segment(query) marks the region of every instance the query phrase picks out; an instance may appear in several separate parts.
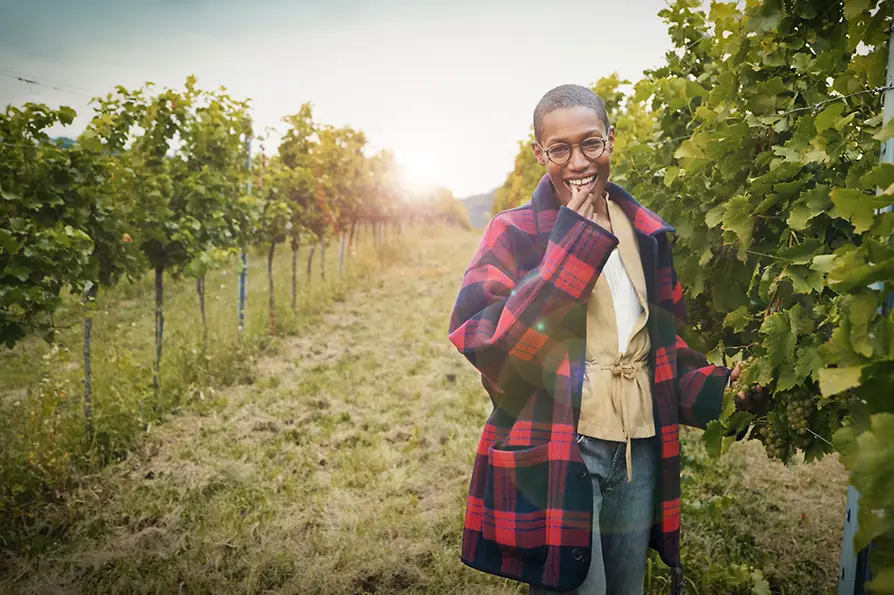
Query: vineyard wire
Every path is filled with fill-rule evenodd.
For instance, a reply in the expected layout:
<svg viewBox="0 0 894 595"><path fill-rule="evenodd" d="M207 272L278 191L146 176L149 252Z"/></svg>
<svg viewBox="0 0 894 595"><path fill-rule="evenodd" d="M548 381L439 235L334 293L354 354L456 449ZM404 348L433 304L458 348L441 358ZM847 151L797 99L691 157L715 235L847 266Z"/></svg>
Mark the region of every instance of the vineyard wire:
<svg viewBox="0 0 894 595"><path fill-rule="evenodd" d="M36 85L60 92L73 94L92 99L99 95L93 94L88 90L55 82L48 79L42 79L49 82L42 82L39 78L0 68L0 75L9 78L17 80L23 84Z"/></svg>

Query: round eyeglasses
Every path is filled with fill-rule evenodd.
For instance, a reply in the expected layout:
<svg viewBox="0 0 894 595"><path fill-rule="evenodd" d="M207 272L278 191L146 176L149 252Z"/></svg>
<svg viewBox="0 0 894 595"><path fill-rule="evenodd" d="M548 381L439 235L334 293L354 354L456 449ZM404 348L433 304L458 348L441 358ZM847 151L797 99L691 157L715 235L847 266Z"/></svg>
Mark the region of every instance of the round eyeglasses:
<svg viewBox="0 0 894 595"><path fill-rule="evenodd" d="M541 145L541 150L545 153L548 159L557 165L562 165L569 161L574 147L579 146L584 156L591 160L599 158L604 152L608 144L608 139L599 137L590 137L577 144L571 145L564 143L556 143L545 149Z"/></svg>

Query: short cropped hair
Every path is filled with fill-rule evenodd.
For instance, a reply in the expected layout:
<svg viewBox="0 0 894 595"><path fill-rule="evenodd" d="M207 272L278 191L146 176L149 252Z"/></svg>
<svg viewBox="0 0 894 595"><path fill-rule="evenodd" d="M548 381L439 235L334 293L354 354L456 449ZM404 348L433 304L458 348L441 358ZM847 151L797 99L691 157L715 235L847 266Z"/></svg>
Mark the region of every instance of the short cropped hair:
<svg viewBox="0 0 894 595"><path fill-rule="evenodd" d="M541 138L543 117L556 110L582 106L592 108L603 122L607 133L610 126L610 122L605 107L604 101L593 91L580 85L566 84L552 89L543 96L535 108L533 118L535 138L539 143Z"/></svg>

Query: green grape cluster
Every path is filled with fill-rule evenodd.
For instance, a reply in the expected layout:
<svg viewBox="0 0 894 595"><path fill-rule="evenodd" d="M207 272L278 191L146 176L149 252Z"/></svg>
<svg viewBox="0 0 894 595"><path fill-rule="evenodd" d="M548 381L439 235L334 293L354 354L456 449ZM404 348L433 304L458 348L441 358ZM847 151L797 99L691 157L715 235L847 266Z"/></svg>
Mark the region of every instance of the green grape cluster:
<svg viewBox="0 0 894 595"><path fill-rule="evenodd" d="M817 410L815 406L815 392L808 387L796 387L790 390L774 394L774 404L771 414L757 424L755 435L764 445L769 458L789 461L796 451L808 449L816 438L810 430L812 424L817 421Z"/></svg>
<svg viewBox="0 0 894 595"><path fill-rule="evenodd" d="M787 460L791 453L787 437L776 428L774 428L767 424L762 424L757 431L757 435L763 444L766 450L767 456L772 459Z"/></svg>
<svg viewBox="0 0 894 595"><path fill-rule="evenodd" d="M813 397L809 392L802 388L796 388L786 394L787 398L782 403L782 411L778 412L782 418L786 421L790 429L799 436L804 436L808 434L809 421L808 417L813 408Z"/></svg>

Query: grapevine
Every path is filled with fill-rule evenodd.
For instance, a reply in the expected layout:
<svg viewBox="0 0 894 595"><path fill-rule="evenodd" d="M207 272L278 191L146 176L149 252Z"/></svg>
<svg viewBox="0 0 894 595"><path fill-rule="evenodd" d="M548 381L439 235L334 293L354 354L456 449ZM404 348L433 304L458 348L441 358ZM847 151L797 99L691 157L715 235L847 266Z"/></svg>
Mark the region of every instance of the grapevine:
<svg viewBox="0 0 894 595"><path fill-rule="evenodd" d="M707 12L698 0L677 0L661 11L674 47L662 65L646 73L612 116L619 138L630 137L624 149L613 156L612 178L675 226L674 261L691 316L683 338L719 366L746 360L738 387L761 386L769 399L765 412L736 411L731 390L722 417L709 425L703 436L710 452L718 455L737 438L759 439L770 457L788 463L802 456L809 462L837 450L863 497L858 548L874 540L875 592L894 594L894 529L879 519L894 518L894 497L884 478L894 476L894 454L884 436L894 425L894 314L883 307L894 271L894 203L894 165L879 162L880 145L894 136L894 124L882 125L882 106L894 3L890 0L756 0L747 4L712 2ZM524 157L524 147L499 195L501 208L515 206L537 170ZM608 96L617 86L617 77L605 77L593 86Z"/></svg>

